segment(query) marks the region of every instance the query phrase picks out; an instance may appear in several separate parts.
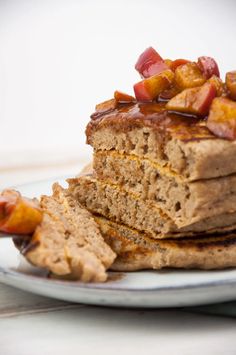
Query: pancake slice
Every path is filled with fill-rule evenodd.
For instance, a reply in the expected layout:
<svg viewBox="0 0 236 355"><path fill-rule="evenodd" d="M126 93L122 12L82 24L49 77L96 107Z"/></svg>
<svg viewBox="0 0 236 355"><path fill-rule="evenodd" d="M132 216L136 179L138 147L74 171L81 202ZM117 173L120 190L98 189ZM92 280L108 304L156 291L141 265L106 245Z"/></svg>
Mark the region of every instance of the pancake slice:
<svg viewBox="0 0 236 355"><path fill-rule="evenodd" d="M151 236L156 239L169 238L178 238L184 236L198 236L199 233L207 233L205 234L220 233L236 229L236 213L223 214L206 219L183 228L178 228L176 224L159 208L151 202L142 200L138 195L132 194L123 189L118 185L114 185L100 181L92 175L86 175L73 179L69 179L69 191L80 204L93 213L101 215L118 223L124 224L131 228L134 228Z"/></svg>
<svg viewBox="0 0 236 355"><path fill-rule="evenodd" d="M111 269L118 271L132 271L148 269L176 268L193 269L222 269L236 266L236 232L209 237L201 236L194 238L169 239L161 240L155 240L136 230L114 222L100 216L95 216L95 219L99 226L102 234L106 242L113 250L117 255L117 257L112 265Z"/></svg>
<svg viewBox="0 0 236 355"><path fill-rule="evenodd" d="M168 167L173 171L189 181L225 176L236 173L236 141L224 139L214 136L208 129L204 120L199 120L192 117L186 117L168 112L163 103L137 103L126 105L120 105L107 112L95 112L86 128L87 142L93 147L94 151L98 151L102 150L106 151L115 150L120 153L135 155L141 158L148 158L163 167Z"/></svg>
<svg viewBox="0 0 236 355"><path fill-rule="evenodd" d="M224 177L190 182L186 182L178 174L171 172L169 168L163 168L151 160L132 155L122 154L114 151L99 151L94 153L93 167L95 172L96 177L104 183L108 182L114 185L118 185L127 191L137 195L144 200L151 200L159 208L170 217L179 228L187 226L210 217L222 214L236 212L236 174Z"/></svg>
<svg viewBox="0 0 236 355"><path fill-rule="evenodd" d="M23 252L26 258L33 264L40 267L46 268L54 274L60 276L80 280L84 282L104 282L107 278L106 270L110 267L116 256L109 246L105 243L97 225L89 212L80 206L68 192L57 184L53 184L53 196L41 196L40 205L43 211L43 218L42 222L37 228L29 244Z"/></svg>

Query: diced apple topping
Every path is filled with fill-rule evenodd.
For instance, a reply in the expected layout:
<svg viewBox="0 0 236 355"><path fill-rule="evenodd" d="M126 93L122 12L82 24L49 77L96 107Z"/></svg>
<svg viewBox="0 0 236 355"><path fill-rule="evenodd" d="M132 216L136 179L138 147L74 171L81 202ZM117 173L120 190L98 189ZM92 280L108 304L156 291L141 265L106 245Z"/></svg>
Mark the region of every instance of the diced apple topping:
<svg viewBox="0 0 236 355"><path fill-rule="evenodd" d="M169 68L173 71L175 71L178 67L188 63L191 61L184 59L177 59L173 61L172 60L169 66Z"/></svg>
<svg viewBox="0 0 236 355"><path fill-rule="evenodd" d="M214 85L208 82L203 85L203 86L195 88L186 89L174 97L167 103L166 107L168 110L201 116L206 116L209 111L210 106L213 100L216 95L216 90Z"/></svg>
<svg viewBox="0 0 236 355"><path fill-rule="evenodd" d="M198 62L197 63L199 67L206 79L208 79L213 75L220 76L220 74L218 66L215 60L211 57L206 56L202 56L198 58Z"/></svg>
<svg viewBox="0 0 236 355"><path fill-rule="evenodd" d="M236 102L224 97L218 97L213 100L207 121L207 126L210 131L217 136L223 138L229 139L231 140L236 139Z"/></svg>
<svg viewBox="0 0 236 355"><path fill-rule="evenodd" d="M221 96L226 94L225 86L223 82L218 76L214 75L209 79L208 78L208 82L212 83L215 87L216 91L216 96Z"/></svg>
<svg viewBox="0 0 236 355"><path fill-rule="evenodd" d="M160 101L168 101L178 94L179 94L181 90L177 86L173 84L170 88L167 89L160 93L159 98Z"/></svg>
<svg viewBox="0 0 236 355"><path fill-rule="evenodd" d="M170 70L171 65L173 61L170 59L165 59L164 62L167 66Z"/></svg>
<svg viewBox="0 0 236 355"><path fill-rule="evenodd" d="M166 71L143 80L135 84L134 87L135 96L138 101L144 102L148 102L152 101L156 98L157 98L159 94L169 87L173 81L174 77L174 73L170 70L166 70Z"/></svg>
<svg viewBox="0 0 236 355"><path fill-rule="evenodd" d="M42 220L43 213L40 209L36 200L32 200L22 197L18 191L12 190L4 190L0 196L0 231L3 232L17 234L24 234L28 235L32 234L35 230L37 226Z"/></svg>
<svg viewBox="0 0 236 355"><path fill-rule="evenodd" d="M161 109L177 112L188 115L193 115L200 119L205 118L209 113L208 125L209 129L218 136L230 139L236 139L235 119L236 103L230 100L236 100L236 71L227 72L225 82L221 81L218 65L214 58L206 56L198 57L197 62L186 60L188 59L163 59L154 48L149 47L140 55L136 64L135 68L140 74L143 79L134 85L135 98L128 94L115 90L113 99L96 106L96 111L90 118L95 119L103 114L114 110L120 104L131 104L136 102L149 103L155 101L162 102Z"/></svg>
<svg viewBox="0 0 236 355"><path fill-rule="evenodd" d="M140 74L142 78L148 78L154 75L156 75L168 69L167 65L159 54L151 47L149 47L141 54L135 66L135 68Z"/></svg>
<svg viewBox="0 0 236 355"><path fill-rule="evenodd" d="M125 93L119 91L115 91L114 93L114 97L117 102L120 103L131 103L136 101L136 99L132 96Z"/></svg>
<svg viewBox="0 0 236 355"><path fill-rule="evenodd" d="M96 108L96 112L100 113L109 111L115 109L117 106L118 102L113 98L114 99L111 99L96 105L95 110Z"/></svg>
<svg viewBox="0 0 236 355"><path fill-rule="evenodd" d="M206 80L203 75L196 63L192 62L185 64L177 67L175 73L175 81L178 86L182 89L191 88L203 85L204 84Z"/></svg>
<svg viewBox="0 0 236 355"><path fill-rule="evenodd" d="M236 71L231 71L226 74L226 85L229 92L229 95L231 99L236 100Z"/></svg>

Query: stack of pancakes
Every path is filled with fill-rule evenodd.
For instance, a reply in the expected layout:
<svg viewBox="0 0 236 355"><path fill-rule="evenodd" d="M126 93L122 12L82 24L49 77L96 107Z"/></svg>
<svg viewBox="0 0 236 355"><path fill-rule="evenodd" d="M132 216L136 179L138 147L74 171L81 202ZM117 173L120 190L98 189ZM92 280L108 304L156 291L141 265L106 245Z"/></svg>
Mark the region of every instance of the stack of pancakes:
<svg viewBox="0 0 236 355"><path fill-rule="evenodd" d="M105 105L105 110L99 110L92 115L86 131L88 143L94 148L93 173L69 180L69 190L82 206L92 212L106 241L118 255L112 267L116 270L135 270L148 268L176 267L209 269L236 266L236 182L236 142L219 138L210 133L202 120L167 112L164 104L158 103L143 104L133 103L134 104Z"/></svg>

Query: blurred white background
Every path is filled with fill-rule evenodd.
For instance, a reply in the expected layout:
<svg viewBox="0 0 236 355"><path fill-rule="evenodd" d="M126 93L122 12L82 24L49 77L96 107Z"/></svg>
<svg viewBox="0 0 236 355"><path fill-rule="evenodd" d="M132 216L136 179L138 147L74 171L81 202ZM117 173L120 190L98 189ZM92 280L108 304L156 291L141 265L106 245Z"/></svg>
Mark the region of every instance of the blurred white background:
<svg viewBox="0 0 236 355"><path fill-rule="evenodd" d="M79 1L65 0L40 0L0 0L0 130L1 134L0 153L0 169L4 170L6 166L23 166L33 162L35 166L46 163L51 164L61 161L65 163L88 159L91 151L85 144L84 130L96 103L112 97L114 90L118 89L132 93L132 85L140 79L134 69L134 63L141 52L151 44L165 58L185 58L194 59L201 55L212 55L218 62L223 75L228 69L236 69L236 50L235 46L236 24L236 2L232 0L188 0L177 1L139 0L100 1L84 0Z"/></svg>

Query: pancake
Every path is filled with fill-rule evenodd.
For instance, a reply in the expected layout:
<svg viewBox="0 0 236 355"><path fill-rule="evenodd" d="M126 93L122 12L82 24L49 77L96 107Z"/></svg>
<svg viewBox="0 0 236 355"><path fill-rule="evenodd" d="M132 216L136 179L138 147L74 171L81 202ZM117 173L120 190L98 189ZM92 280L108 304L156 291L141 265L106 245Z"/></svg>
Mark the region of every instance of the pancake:
<svg viewBox="0 0 236 355"><path fill-rule="evenodd" d="M199 236L196 238L190 238L155 240L144 234L120 224L111 221L100 216L95 216L95 219L99 226L104 239L117 255L117 257L111 267L112 270L121 271L132 271L148 269L176 268L191 269L222 269L236 266L236 233L231 233L208 237L204 236Z"/></svg>
<svg viewBox="0 0 236 355"><path fill-rule="evenodd" d="M74 279L86 282L104 282L107 278L106 270L110 267L116 255L104 241L98 227L90 213L79 205L68 192L57 184L53 184L53 196L42 196L40 202L40 206L43 212L43 219L40 225L36 229L32 238L27 245L18 245L24 255L33 265L44 268L51 272L59 277Z"/></svg>
<svg viewBox="0 0 236 355"><path fill-rule="evenodd" d="M178 228L172 220L159 208L151 202L140 199L138 195L132 194L124 190L118 185L114 185L100 181L93 175L87 174L74 179L68 179L69 185L69 192L79 204L90 211L95 214L99 214L115 222L119 223L146 233L156 239L169 238L177 238L185 236L198 236L199 233L207 233L205 234L219 233L236 229L236 213L231 213L214 216L188 226L183 228Z"/></svg>
<svg viewBox="0 0 236 355"><path fill-rule="evenodd" d="M171 218L179 228L187 226L210 217L228 213L232 213L236 211L236 173L230 176L187 182L182 179L179 175L173 173L166 167L162 167L147 158L142 158L132 155L118 153L117 151L98 151L94 153L93 166L96 176L102 182L120 186L121 188L138 196L145 201L149 200Z"/></svg>
<svg viewBox="0 0 236 355"><path fill-rule="evenodd" d="M202 179L207 179L236 173L236 141L231 141L217 137L210 132L206 126L205 120L201 120L191 117L167 112L164 104L156 103L136 103L134 104L120 104L104 111L98 111L93 114L86 130L87 139L87 143L91 145L95 151L104 150L106 151L115 150L120 153L130 154L143 158L148 158L163 167L168 167L170 170L179 175L187 181L192 181Z"/></svg>

